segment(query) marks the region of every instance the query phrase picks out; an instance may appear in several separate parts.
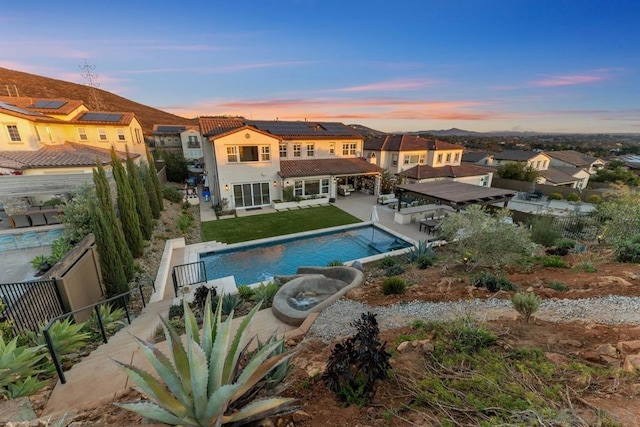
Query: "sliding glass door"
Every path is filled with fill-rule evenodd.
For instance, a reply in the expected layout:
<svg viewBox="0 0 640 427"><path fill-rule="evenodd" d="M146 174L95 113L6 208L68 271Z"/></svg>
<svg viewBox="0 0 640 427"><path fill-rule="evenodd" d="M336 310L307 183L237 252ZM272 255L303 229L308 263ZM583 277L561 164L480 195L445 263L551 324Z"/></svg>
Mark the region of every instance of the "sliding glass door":
<svg viewBox="0 0 640 427"><path fill-rule="evenodd" d="M236 208L245 207L261 206L270 204L269 183L267 182L256 182L258 183L235 184L233 186L234 199Z"/></svg>

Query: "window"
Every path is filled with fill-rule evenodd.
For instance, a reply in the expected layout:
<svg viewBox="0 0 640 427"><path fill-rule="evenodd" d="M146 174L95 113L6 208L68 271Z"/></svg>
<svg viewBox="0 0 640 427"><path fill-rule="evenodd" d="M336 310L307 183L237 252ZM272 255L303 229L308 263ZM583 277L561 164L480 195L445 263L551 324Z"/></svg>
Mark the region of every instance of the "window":
<svg viewBox="0 0 640 427"><path fill-rule="evenodd" d="M324 194L327 195L329 194L329 179L311 179L309 180L298 180L294 181L294 195L302 197L303 196L308 196Z"/></svg>
<svg viewBox="0 0 640 427"><path fill-rule="evenodd" d="M300 180L296 180L295 182L294 180L294 196L302 196L304 191L304 181Z"/></svg>
<svg viewBox="0 0 640 427"><path fill-rule="evenodd" d="M451 153L447 153L446 158L446 163L450 163L451 161Z"/></svg>
<svg viewBox="0 0 640 427"><path fill-rule="evenodd" d="M258 146L238 146L239 152L240 162L254 162L259 160L258 155Z"/></svg>
<svg viewBox="0 0 640 427"><path fill-rule="evenodd" d="M543 161L539 160L536 163L536 169L540 169L542 162Z"/></svg>
<svg viewBox="0 0 640 427"><path fill-rule="evenodd" d="M421 159L423 163L424 159L424 155L420 155L414 154L416 155L405 155L404 158L404 162L402 162L406 165L411 164L415 164L421 161Z"/></svg>
<svg viewBox="0 0 640 427"><path fill-rule="evenodd" d="M329 179L321 179L321 186L320 190L321 194L329 194Z"/></svg>
<svg viewBox="0 0 640 427"><path fill-rule="evenodd" d="M437 163L442 163L443 156L442 154L438 154L437 157Z"/></svg>
<svg viewBox="0 0 640 427"><path fill-rule="evenodd" d="M203 156L201 150L197 149L189 149L188 152L189 158L193 159L197 159Z"/></svg>
<svg viewBox="0 0 640 427"><path fill-rule="evenodd" d="M420 154L419 157L418 163L420 164L424 164L425 162L425 156L424 154Z"/></svg>
<svg viewBox="0 0 640 427"><path fill-rule="evenodd" d="M99 139L101 141L107 141L107 138L106 129L102 128L98 128L97 130Z"/></svg>
<svg viewBox="0 0 640 427"><path fill-rule="evenodd" d="M228 162L238 162L238 151L236 146L229 146L231 147L227 147L227 154Z"/></svg>
<svg viewBox="0 0 640 427"><path fill-rule="evenodd" d="M188 138L187 145L188 143L188 148L200 148L200 144L197 136L195 135L189 135Z"/></svg>
<svg viewBox="0 0 640 427"><path fill-rule="evenodd" d="M397 166L398 164L398 154L392 154L392 164L393 166Z"/></svg>
<svg viewBox="0 0 640 427"><path fill-rule="evenodd" d="M293 157L301 157L301 144L293 144Z"/></svg>
<svg viewBox="0 0 640 427"><path fill-rule="evenodd" d="M335 144L333 143L331 143L329 147L329 152L330 154L334 154L335 152Z"/></svg>
<svg viewBox="0 0 640 427"><path fill-rule="evenodd" d="M547 168L547 161L545 160L543 164L543 168Z"/></svg>
<svg viewBox="0 0 640 427"><path fill-rule="evenodd" d="M49 126L45 126L47 127L45 129L49 139L49 141L53 141L53 136L52 138L51 130Z"/></svg>
<svg viewBox="0 0 640 427"><path fill-rule="evenodd" d="M459 162L460 158L460 153L456 153L454 157L454 162Z"/></svg>
<svg viewBox="0 0 640 427"><path fill-rule="evenodd" d="M343 144L342 147L342 154L345 156L355 156L357 147L357 143L351 143L347 144Z"/></svg>
<svg viewBox="0 0 640 427"><path fill-rule="evenodd" d="M279 144L279 152L280 158L286 158L287 156L287 145L286 143L283 143Z"/></svg>
<svg viewBox="0 0 640 427"><path fill-rule="evenodd" d="M138 128L136 128L135 131L136 142L139 143L143 142L142 141L141 130Z"/></svg>
<svg viewBox="0 0 640 427"><path fill-rule="evenodd" d="M42 140L38 129L37 126L34 126L34 130L38 141L41 142Z"/></svg>
<svg viewBox="0 0 640 427"><path fill-rule="evenodd" d="M306 148L307 150L307 157L314 157L314 144L307 144Z"/></svg>
<svg viewBox="0 0 640 427"><path fill-rule="evenodd" d="M78 133L80 142L81 141L87 141L88 139L87 133L85 128L78 128Z"/></svg>
<svg viewBox="0 0 640 427"><path fill-rule="evenodd" d="M126 137L124 129L120 128L118 128L117 131L117 135L118 141L126 141Z"/></svg>
<svg viewBox="0 0 640 427"><path fill-rule="evenodd" d="M263 161L270 161L270 146L261 146L261 153L260 160Z"/></svg>
<svg viewBox="0 0 640 427"><path fill-rule="evenodd" d="M11 142L21 142L21 138L18 129L16 125L6 125L7 129Z"/></svg>

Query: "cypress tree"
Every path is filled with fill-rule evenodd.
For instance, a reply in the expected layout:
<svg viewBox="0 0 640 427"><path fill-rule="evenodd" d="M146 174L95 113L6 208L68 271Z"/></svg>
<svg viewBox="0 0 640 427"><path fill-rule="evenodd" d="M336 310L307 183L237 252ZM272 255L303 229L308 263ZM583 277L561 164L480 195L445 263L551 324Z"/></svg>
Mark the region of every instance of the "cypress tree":
<svg viewBox="0 0 640 427"><path fill-rule="evenodd" d="M160 219L160 207L159 207L155 191L155 188L148 171L149 167L147 164L144 163L138 166L138 175L141 177L145 191L148 200L152 215L154 219Z"/></svg>
<svg viewBox="0 0 640 427"><path fill-rule="evenodd" d="M143 236L145 240L150 240L153 233L153 219L147 196L142 182L135 165L133 159L129 154L128 147L126 153L127 158L126 163L127 174L130 186L133 192L134 197L141 230Z"/></svg>
<svg viewBox="0 0 640 427"><path fill-rule="evenodd" d="M110 229L105 218L104 212L95 200L91 200L92 210L92 226L96 242L96 247L98 252L103 283L107 297L111 297L128 291L128 284L120 257Z"/></svg>
<svg viewBox="0 0 640 427"><path fill-rule="evenodd" d="M129 248L133 257L138 259L143 253L144 247L144 243L138 216L136 209L135 199L123 166L117 156L114 148L112 146L111 151L112 168L117 187L118 196L117 201L123 232Z"/></svg>
<svg viewBox="0 0 640 427"><path fill-rule="evenodd" d="M93 179L95 186L98 204L99 208L104 212L105 219L113 237L123 268L127 281L131 280L135 273L133 258L129 249L115 212L109 182L104 169L101 163L97 160L97 167L93 169Z"/></svg>
<svg viewBox="0 0 640 427"><path fill-rule="evenodd" d="M147 160L149 167L149 175L153 183L155 190L157 200L160 211L164 211L163 200L163 191L159 180L157 174L157 170L156 170L154 157L148 147L146 147L146 152Z"/></svg>

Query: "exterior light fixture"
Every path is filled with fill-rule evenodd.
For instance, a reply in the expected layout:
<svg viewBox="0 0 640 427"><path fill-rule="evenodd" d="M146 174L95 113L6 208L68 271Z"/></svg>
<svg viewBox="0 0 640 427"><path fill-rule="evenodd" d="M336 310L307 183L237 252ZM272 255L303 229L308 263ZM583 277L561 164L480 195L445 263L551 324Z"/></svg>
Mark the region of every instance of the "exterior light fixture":
<svg viewBox="0 0 640 427"><path fill-rule="evenodd" d="M277 182L275 179L273 182L273 186L276 187L278 186Z"/></svg>
<svg viewBox="0 0 640 427"><path fill-rule="evenodd" d="M226 190L224 191L229 191L229 185L225 185L224 189Z"/></svg>

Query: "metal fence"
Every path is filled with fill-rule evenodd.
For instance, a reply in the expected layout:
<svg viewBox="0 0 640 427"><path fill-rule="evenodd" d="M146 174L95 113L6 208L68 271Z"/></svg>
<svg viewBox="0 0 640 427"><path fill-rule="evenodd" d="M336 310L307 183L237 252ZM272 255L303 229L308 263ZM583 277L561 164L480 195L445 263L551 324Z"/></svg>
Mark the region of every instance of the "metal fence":
<svg viewBox="0 0 640 427"><path fill-rule="evenodd" d="M55 280L40 280L27 282L0 284L0 296L5 306L4 312L0 313L0 321L12 321L14 325L14 329L16 333L31 330L37 331L40 325L44 324L50 319L65 313L64 305Z"/></svg>
<svg viewBox="0 0 640 427"><path fill-rule="evenodd" d="M172 271L172 276L175 295L177 298L179 289L184 286L200 284L208 282L205 265L203 261L185 264L175 266Z"/></svg>

